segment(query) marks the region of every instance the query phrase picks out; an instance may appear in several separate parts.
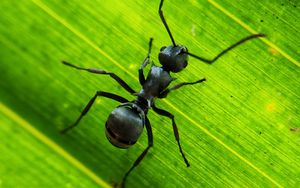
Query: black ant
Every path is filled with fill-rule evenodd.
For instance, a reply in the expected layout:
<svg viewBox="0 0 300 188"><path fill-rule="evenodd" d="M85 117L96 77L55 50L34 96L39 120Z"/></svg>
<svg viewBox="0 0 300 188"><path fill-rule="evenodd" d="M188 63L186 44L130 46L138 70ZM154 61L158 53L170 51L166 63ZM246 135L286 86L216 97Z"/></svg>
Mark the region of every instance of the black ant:
<svg viewBox="0 0 300 188"><path fill-rule="evenodd" d="M161 48L159 54L159 61L162 66L160 67L152 64L146 80L143 71L143 69L149 64L153 38L150 39L148 53L141 66L138 71L139 75L139 81L142 87L142 89L138 92L132 89L127 83L114 73L92 68L81 68L64 61L61 63L80 70L84 70L92 73L99 74L109 75L123 87L127 91L131 94L137 97L134 101L130 101L118 95L111 93L101 91L97 91L93 98L88 103L75 123L60 132L65 133L77 125L83 117L89 110L97 97L102 96L122 103L114 109L110 114L105 125L106 129L105 133L110 143L117 147L126 149L135 144L142 133L144 126L146 127L148 139L148 147L143 151L123 177L121 185L124 188L127 177L136 166L139 165L142 160L153 145L153 140L152 129L147 114L149 109L151 108L158 114L170 118L172 121L173 130L180 152L187 167L191 166L190 165L184 154L180 144L179 135L176 123L175 122L174 115L167 111L156 107L155 102L155 98L165 98L170 92L179 88L185 85L191 85L201 83L207 79L203 78L194 82L182 82L168 88L169 84L175 79L170 74L170 72L176 73L181 71L188 65L188 57L191 56L209 64L213 63L220 57L235 47L251 39L266 36L263 34L255 34L242 39L221 52L214 58L210 60L200 57L189 52L185 46L176 44L164 17L162 9L163 4L163 0L161 0L159 7L159 15L168 33L173 45Z"/></svg>

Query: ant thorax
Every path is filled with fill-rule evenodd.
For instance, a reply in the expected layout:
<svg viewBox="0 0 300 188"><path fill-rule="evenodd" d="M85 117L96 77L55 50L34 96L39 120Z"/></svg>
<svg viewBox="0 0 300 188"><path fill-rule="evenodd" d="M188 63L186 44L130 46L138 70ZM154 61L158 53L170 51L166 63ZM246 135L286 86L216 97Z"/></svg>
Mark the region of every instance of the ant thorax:
<svg viewBox="0 0 300 188"><path fill-rule="evenodd" d="M146 80L143 86L138 95L138 96L142 97L147 100L151 101L160 94L163 90L167 88L170 83L175 79L173 78L172 78L168 71L164 70L163 67L159 67L153 64L149 72Z"/></svg>

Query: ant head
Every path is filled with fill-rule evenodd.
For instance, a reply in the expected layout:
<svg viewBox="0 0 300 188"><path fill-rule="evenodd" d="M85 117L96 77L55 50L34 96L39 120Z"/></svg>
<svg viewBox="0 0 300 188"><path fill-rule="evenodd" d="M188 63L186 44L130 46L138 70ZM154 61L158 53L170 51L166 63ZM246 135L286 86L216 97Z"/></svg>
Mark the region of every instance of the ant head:
<svg viewBox="0 0 300 188"><path fill-rule="evenodd" d="M134 145L142 133L144 125L145 120L145 116L142 110L132 103L126 103L124 104L119 106L112 111L109 116L107 121L106 122L106 135L111 144L112 144L117 147L125 149L130 147L130 146Z"/></svg>
<svg viewBox="0 0 300 188"><path fill-rule="evenodd" d="M175 72L173 73L179 72L185 68L187 66L189 57L187 52L188 52L187 48L185 46L181 45L177 45L175 46L171 45L166 47L165 46L160 49L159 55L159 59L160 63L164 68L164 69L168 71Z"/></svg>

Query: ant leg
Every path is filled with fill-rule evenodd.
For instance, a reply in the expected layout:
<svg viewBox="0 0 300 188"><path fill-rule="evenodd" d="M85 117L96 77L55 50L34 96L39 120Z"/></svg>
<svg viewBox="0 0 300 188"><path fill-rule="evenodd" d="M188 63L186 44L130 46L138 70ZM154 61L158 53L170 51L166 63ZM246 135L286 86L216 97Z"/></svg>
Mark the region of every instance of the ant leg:
<svg viewBox="0 0 300 188"><path fill-rule="evenodd" d="M90 100L84 109L81 113L77 120L76 119L75 123L66 128L62 130L61 131L62 134L64 134L73 128L78 125L78 124L82 118L89 110L93 104L95 100L98 96L101 96L112 99L119 102L123 103L128 102L128 100L120 96L110 93L99 91L97 91L93 98Z"/></svg>
<svg viewBox="0 0 300 188"><path fill-rule="evenodd" d="M142 153L136 160L130 169L127 171L122 180L121 187L124 188L126 180L128 176L135 167L138 166L145 156L150 148L153 146L153 137L151 125L149 120L146 116L145 118L145 124L147 132L148 140L148 145L147 147Z"/></svg>
<svg viewBox="0 0 300 188"><path fill-rule="evenodd" d="M139 81L141 85L144 85L145 81L145 77L143 71L144 68L146 67L150 60L150 55L152 47L152 44L153 38L150 38L149 45L148 53L146 57L143 62L143 63L139 69Z"/></svg>
<svg viewBox="0 0 300 188"><path fill-rule="evenodd" d="M166 29L173 44L173 46L176 46L175 40L174 39L168 26L163 14L162 8L164 0L162 0L160 1L159 10L159 15Z"/></svg>
<svg viewBox="0 0 300 188"><path fill-rule="evenodd" d="M179 138L179 134L176 123L175 122L174 115L162 109L157 108L154 103L152 106L152 107L155 112L160 115L165 116L171 119L172 121L172 123L174 135L178 144L180 152L185 162L188 168L190 165L184 154L180 144Z"/></svg>
<svg viewBox="0 0 300 188"><path fill-rule="evenodd" d="M167 97L167 96L169 93L170 92L173 90L175 90L185 85L192 85L203 82L204 81L206 81L206 79L204 78L197 81L193 82L185 82L179 83L170 88L168 88L160 93L158 96L158 98L163 98Z"/></svg>
<svg viewBox="0 0 300 188"><path fill-rule="evenodd" d="M62 63L68 66L75 68L79 70L84 70L92 73L99 74L104 74L109 75L115 80L126 90L130 93L132 93L130 94L136 93L127 83L118 76L115 74L110 72L106 72L106 71L94 68L85 68L79 67L65 61L62 61Z"/></svg>
<svg viewBox="0 0 300 188"><path fill-rule="evenodd" d="M211 60L200 57L189 52L185 52L189 55L204 62L204 63L211 64L217 60L219 58L225 54L229 51L241 44L252 39L258 38L260 37L264 37L267 35L263 34L259 33L260 34L254 34L244 38L232 45L227 48L221 52L215 57L212 59Z"/></svg>

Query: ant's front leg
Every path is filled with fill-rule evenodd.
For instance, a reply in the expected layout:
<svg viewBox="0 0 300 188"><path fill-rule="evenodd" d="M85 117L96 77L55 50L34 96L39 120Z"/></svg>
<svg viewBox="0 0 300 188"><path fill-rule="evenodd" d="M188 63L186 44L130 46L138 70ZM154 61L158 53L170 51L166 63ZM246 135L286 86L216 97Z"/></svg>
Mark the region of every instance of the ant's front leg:
<svg viewBox="0 0 300 188"><path fill-rule="evenodd" d="M111 76L114 80L115 80L126 90L131 94L135 93L137 92L133 90L125 81L115 74L111 72L109 72L102 70L94 68L85 68L79 67L65 61L62 61L62 63L73 68L75 68L79 70L83 70L87 71L91 73L98 74L103 74Z"/></svg>
<svg viewBox="0 0 300 188"><path fill-rule="evenodd" d="M169 93L170 92L173 90L175 90L185 85L192 85L203 82L204 81L206 81L206 79L204 78L197 81L193 82L185 82L179 83L170 88L168 88L160 93L158 96L158 98L163 98L167 97L167 96Z"/></svg>
<svg viewBox="0 0 300 188"><path fill-rule="evenodd" d="M146 67L150 60L150 56L152 45L153 38L150 38L149 45L148 53L146 57L143 62L143 63L139 69L139 81L142 86L144 85L145 81L145 77L143 71L144 68Z"/></svg>

